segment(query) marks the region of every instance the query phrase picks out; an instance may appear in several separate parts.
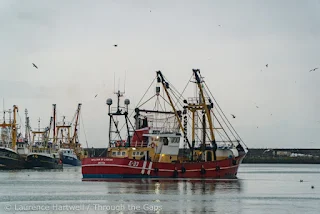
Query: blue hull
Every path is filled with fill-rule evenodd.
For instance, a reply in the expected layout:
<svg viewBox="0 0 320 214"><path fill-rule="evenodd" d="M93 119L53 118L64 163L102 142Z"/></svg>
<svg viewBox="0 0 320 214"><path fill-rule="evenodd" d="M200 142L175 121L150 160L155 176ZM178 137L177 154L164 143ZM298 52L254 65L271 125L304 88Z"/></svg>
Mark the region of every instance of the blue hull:
<svg viewBox="0 0 320 214"><path fill-rule="evenodd" d="M65 156L63 155L62 163L65 164L73 166L81 166L81 162L80 160L69 156Z"/></svg>

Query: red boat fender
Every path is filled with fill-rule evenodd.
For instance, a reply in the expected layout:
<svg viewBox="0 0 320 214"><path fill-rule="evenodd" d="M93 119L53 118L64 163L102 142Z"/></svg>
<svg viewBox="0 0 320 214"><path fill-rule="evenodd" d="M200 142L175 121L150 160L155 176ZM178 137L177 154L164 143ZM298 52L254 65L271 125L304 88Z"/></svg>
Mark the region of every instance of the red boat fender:
<svg viewBox="0 0 320 214"><path fill-rule="evenodd" d="M59 160L59 164L62 164L62 160L60 158Z"/></svg>

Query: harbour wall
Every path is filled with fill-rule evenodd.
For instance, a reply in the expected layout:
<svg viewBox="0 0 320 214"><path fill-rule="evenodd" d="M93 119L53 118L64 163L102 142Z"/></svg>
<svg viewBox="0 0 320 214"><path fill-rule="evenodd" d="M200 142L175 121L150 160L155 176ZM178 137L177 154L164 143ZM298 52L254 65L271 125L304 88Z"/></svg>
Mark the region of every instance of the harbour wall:
<svg viewBox="0 0 320 214"><path fill-rule="evenodd" d="M242 163L281 163L304 164L320 164L320 149L296 148L254 148L250 149ZM87 153L89 157L105 157L107 152L107 148L88 148L84 149ZM179 149L181 154L187 151L183 149Z"/></svg>

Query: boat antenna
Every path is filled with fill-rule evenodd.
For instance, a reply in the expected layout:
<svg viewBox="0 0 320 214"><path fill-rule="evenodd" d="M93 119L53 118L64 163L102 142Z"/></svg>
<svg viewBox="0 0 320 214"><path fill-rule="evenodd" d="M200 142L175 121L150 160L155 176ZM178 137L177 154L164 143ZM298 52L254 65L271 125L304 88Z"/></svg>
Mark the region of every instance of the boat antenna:
<svg viewBox="0 0 320 214"><path fill-rule="evenodd" d="M53 104L53 143L57 142L56 141L56 133L57 135L56 130L56 104Z"/></svg>
<svg viewBox="0 0 320 214"><path fill-rule="evenodd" d="M3 97L3 120L5 124L5 102Z"/></svg>
<svg viewBox="0 0 320 214"><path fill-rule="evenodd" d="M28 137L28 111L29 110L25 109L25 139L29 138Z"/></svg>
<svg viewBox="0 0 320 214"><path fill-rule="evenodd" d="M126 70L125 72L124 85L124 92L125 94L125 90L126 80Z"/></svg>
<svg viewBox="0 0 320 214"><path fill-rule="evenodd" d="M8 110L9 116L9 123L11 123L11 113L12 113L11 109Z"/></svg>
<svg viewBox="0 0 320 214"><path fill-rule="evenodd" d="M114 90L113 90L115 94L115 71L114 73Z"/></svg>
<svg viewBox="0 0 320 214"><path fill-rule="evenodd" d="M40 117L38 120L38 130L40 133ZM38 136L38 143L39 141L39 134Z"/></svg>
<svg viewBox="0 0 320 214"><path fill-rule="evenodd" d="M118 90L120 90L120 77L118 80Z"/></svg>

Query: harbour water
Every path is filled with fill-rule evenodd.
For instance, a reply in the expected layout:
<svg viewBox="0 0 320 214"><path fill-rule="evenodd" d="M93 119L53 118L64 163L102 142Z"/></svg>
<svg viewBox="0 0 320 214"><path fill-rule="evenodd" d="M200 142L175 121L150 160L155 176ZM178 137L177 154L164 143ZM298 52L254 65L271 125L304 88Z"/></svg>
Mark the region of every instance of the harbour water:
<svg viewBox="0 0 320 214"><path fill-rule="evenodd" d="M81 180L81 167L66 167L62 170L38 171L33 170L11 171L0 171L0 213L43 213L47 214L52 213L169 213L215 213L234 214L238 213L249 214L258 214L273 213L282 214L319 213L320 191L320 165L250 164L242 164L238 173L239 180L210 181L184 180L166 180L148 180L96 182L85 182Z"/></svg>

